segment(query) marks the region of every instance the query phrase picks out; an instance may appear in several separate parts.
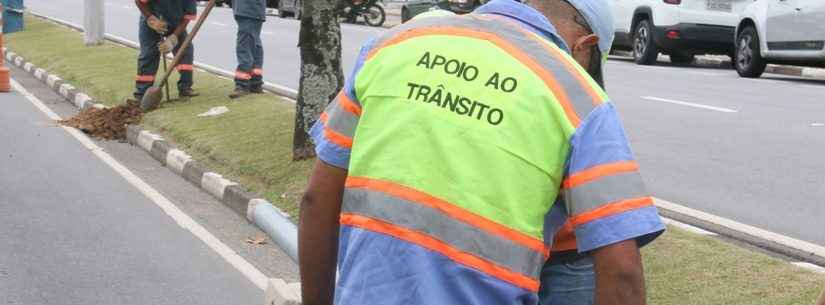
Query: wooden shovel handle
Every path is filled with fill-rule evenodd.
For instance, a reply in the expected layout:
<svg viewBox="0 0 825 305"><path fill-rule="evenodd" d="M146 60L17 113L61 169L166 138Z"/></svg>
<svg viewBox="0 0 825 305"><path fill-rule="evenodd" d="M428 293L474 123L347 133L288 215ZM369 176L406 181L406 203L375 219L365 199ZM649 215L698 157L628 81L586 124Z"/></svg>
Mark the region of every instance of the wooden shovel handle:
<svg viewBox="0 0 825 305"><path fill-rule="evenodd" d="M188 47L190 46L192 41L199 31L203 23L210 13L216 4L216 0L209 0L209 1L204 10L199 17L191 32L182 43L179 48L172 61L171 69L167 70L162 79L160 86L165 85L168 79L175 67L179 64L182 59L183 55Z"/></svg>
<svg viewBox="0 0 825 305"><path fill-rule="evenodd" d="M825 305L825 290L823 290L819 297L817 303L816 301L815 305Z"/></svg>

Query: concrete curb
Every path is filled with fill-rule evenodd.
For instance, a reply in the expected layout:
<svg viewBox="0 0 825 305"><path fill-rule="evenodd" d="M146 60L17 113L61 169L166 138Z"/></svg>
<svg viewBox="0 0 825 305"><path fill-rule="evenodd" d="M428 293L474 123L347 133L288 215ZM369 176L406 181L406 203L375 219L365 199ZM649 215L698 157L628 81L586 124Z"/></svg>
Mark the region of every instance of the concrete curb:
<svg viewBox="0 0 825 305"><path fill-rule="evenodd" d="M160 136L152 133L135 124L127 127L127 141L141 148L162 164L188 181L211 195L240 215L246 218L268 234L275 244L285 251L297 263L297 250L295 246L297 239L297 227L289 220L289 216L273 205L261 196L248 192L239 184L225 178L220 174L212 171L191 158L189 154L176 148Z"/></svg>
<svg viewBox="0 0 825 305"><path fill-rule="evenodd" d="M800 77L821 80L825 80L825 68L818 68L797 66L769 64L765 69L765 73ZM695 66L708 68L733 69L731 59L707 56L697 56L693 64ZM627 60L633 55L628 52L619 51L614 53L623 60ZM669 56L664 55L660 55L657 62L670 62ZM612 59L618 59L615 57L611 56Z"/></svg>
<svg viewBox="0 0 825 305"><path fill-rule="evenodd" d="M183 151L176 148L161 137L135 125L130 125L127 129L127 141L131 144L139 147L172 171L211 195L266 233L293 261L297 262L297 227L289 220L289 216L262 197L244 190L238 183L231 181L199 164ZM90 107L99 108L107 108L102 104L96 103L88 94L81 92L75 87L67 83L61 78L27 61L22 57L4 47L2 51L8 62L24 70L48 86L72 105L82 110ZM300 304L300 286L296 283L288 284L280 279L271 279L266 291L267 305Z"/></svg>

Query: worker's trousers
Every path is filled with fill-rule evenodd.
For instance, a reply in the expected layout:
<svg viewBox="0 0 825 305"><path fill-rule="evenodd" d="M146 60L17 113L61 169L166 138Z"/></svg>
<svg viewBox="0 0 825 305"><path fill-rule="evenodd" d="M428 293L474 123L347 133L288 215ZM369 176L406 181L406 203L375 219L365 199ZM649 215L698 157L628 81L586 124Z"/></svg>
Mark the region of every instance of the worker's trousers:
<svg viewBox="0 0 825 305"><path fill-rule="evenodd" d="M138 57L138 63L136 80L136 89L134 93L135 97L141 97L145 92L149 88L153 85L159 66L161 55L158 49L158 45L162 40L163 36L157 33L148 26L144 17L140 17L139 31L140 53ZM177 85L179 91L191 89L193 82L192 72L193 70L193 65L194 45L190 45L185 51L181 61L176 68L180 75ZM188 34L184 31L178 38L179 44L173 49L173 55L177 53ZM174 26L170 24L170 30Z"/></svg>
<svg viewBox="0 0 825 305"><path fill-rule="evenodd" d="M573 261L561 263L554 263L548 262L543 268L541 274L541 285L539 293L539 305L591 305L594 303L595 281L594 260L589 256L583 256Z"/></svg>
<svg viewBox="0 0 825 305"><path fill-rule="evenodd" d="M263 21L261 20L239 16L234 16L238 26L236 49L236 54L238 65L235 74L235 80L236 88L246 90L259 89L263 84L262 76L263 74L263 49L261 35Z"/></svg>

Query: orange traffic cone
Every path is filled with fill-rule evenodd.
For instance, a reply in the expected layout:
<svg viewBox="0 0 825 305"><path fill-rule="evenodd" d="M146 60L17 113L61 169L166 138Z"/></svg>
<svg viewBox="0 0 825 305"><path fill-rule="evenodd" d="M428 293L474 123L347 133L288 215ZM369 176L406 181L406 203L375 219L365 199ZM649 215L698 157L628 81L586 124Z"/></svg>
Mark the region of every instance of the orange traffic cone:
<svg viewBox="0 0 825 305"><path fill-rule="evenodd" d="M4 61L5 57L5 53L0 54L0 92L8 92L11 90L10 81L10 71L5 65ZM3 26L4 20L3 22L2 16L3 8L1 3L0 6L0 50L3 46Z"/></svg>

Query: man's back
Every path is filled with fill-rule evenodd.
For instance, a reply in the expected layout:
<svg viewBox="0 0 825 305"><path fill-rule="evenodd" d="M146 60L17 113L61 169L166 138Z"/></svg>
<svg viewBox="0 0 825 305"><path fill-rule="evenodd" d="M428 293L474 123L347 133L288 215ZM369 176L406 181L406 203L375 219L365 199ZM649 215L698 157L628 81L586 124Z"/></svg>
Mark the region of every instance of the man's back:
<svg viewBox="0 0 825 305"><path fill-rule="evenodd" d="M349 101L356 113L336 113L327 126L344 134L355 131L341 221L344 246L339 255L342 272L337 292L339 304L356 304L375 291L387 291L388 304L403 304L410 300L442 300L439 304L475 304L470 298L494 298L506 305L520 299L533 299L538 287L538 274L547 254L544 238L544 219L559 192L569 151L569 140L582 116L603 101L565 53L550 42L500 17L472 15L425 18L377 38L354 82ZM569 95L588 96L592 98L571 100ZM437 297L430 295L436 291L444 294ZM399 289L379 289L384 285Z"/></svg>
<svg viewBox="0 0 825 305"><path fill-rule="evenodd" d="M570 191L561 188L576 173L599 164L631 159L620 125L607 126L600 123L615 123L613 109L598 86L574 60L544 34L556 31L539 12L527 8L513 16L496 13L424 18L393 29L373 40L363 49L352 77L312 130L320 161L348 171L341 205L337 287L335 291L336 304L536 304L540 269L546 260L553 233L561 224L546 221L554 204L567 204L578 230L583 229L581 252L661 230L660 223L650 222L648 227L626 234L621 229L608 237L604 233L616 228L601 218L652 205L642 186L617 195L621 202L605 201L597 195L564 202ZM590 145L593 129L610 129L604 152L618 160L581 154L580 144ZM580 186L599 180L599 174L575 181ZM539 30L522 21L526 19L539 21ZM656 217L655 207L643 212Z"/></svg>

